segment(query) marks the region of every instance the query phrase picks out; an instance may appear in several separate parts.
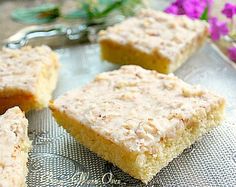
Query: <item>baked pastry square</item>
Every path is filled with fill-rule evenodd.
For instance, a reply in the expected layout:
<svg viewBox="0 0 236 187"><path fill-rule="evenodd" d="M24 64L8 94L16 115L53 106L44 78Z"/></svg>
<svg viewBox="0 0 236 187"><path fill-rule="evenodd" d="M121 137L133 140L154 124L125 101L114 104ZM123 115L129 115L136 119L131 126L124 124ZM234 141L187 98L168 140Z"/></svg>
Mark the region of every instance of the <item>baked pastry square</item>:
<svg viewBox="0 0 236 187"><path fill-rule="evenodd" d="M113 163L132 176L146 183L151 180L154 176L174 158L212 128L217 126L223 117L225 103L224 99L197 86L192 86L184 82L173 75L166 75L158 73L155 71L146 70L138 66L130 65L122 67L118 70L102 73L96 76L95 80L81 89L68 92L54 101L50 105L53 115L59 124L61 125L81 143L93 151L106 160Z"/></svg>
<svg viewBox="0 0 236 187"><path fill-rule="evenodd" d="M31 146L31 143L27 135L28 121L25 117L24 113L17 107L13 107L15 108L8 109L4 115L0 116L0 187L22 187L26 186L26 176L28 171L27 168L28 152Z"/></svg>
<svg viewBox="0 0 236 187"><path fill-rule="evenodd" d="M99 33L99 41L102 59L119 64L136 64L148 69L153 69L163 73L169 73L174 71L179 67L203 44L207 37L208 33L208 27L206 22L198 20L193 20L185 16L178 16L172 15L162 12L147 9L142 11L135 17L130 18L114 26L110 27L106 30Z"/></svg>
<svg viewBox="0 0 236 187"><path fill-rule="evenodd" d="M0 113L2 113L11 107L15 106L19 106L22 110L26 112L32 109L40 109L47 106L49 101L51 98L52 91L54 90L56 85L59 66L58 58L56 54L49 47L45 46L40 46L35 48L29 47L24 47L21 49L13 49L3 48L0 52Z"/></svg>

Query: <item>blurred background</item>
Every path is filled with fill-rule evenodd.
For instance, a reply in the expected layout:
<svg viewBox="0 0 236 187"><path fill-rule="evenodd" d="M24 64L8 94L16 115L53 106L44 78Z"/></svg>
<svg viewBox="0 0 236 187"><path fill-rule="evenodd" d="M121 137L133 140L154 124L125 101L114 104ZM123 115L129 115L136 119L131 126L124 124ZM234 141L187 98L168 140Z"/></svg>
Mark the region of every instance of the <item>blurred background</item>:
<svg viewBox="0 0 236 187"><path fill-rule="evenodd" d="M27 24L20 22L15 21L11 18L11 14L17 9L22 8L29 8L45 4L51 3L59 6L62 13L65 14L72 12L76 9L76 7L80 6L81 2L86 2L91 4L96 3L96 0L89 0L85 1L77 0L26 0L16 0L12 1L8 0L1 0L0 3L0 45L3 45L3 41L7 38L15 33L19 30L25 27L31 25L35 25L33 24ZM146 6L157 9L162 10L172 2L171 0L144 0L142 1ZM221 14L221 10L224 5L225 4L226 0L222 0L218 1L219 0L215 1L214 2L214 6L212 10L212 15L217 15L221 20L227 19ZM57 19L53 22L49 23L45 23L42 25L49 25L61 23L71 23L73 24L78 23L78 19L66 19L60 18L58 19ZM236 0L227 0L227 3L228 2L236 3ZM130 2L134 2L138 0L136 0L128 1Z"/></svg>

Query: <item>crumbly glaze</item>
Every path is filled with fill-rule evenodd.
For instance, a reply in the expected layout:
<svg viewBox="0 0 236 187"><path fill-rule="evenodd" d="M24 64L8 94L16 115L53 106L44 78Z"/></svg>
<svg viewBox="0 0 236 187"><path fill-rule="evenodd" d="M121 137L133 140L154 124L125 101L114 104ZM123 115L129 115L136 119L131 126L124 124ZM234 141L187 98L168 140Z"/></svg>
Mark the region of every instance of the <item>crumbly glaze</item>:
<svg viewBox="0 0 236 187"><path fill-rule="evenodd" d="M28 122L21 110L17 106L8 110L4 115L0 116L0 186L5 187L22 186L25 181L27 156L21 151L25 151L30 148L30 143L28 138L27 133Z"/></svg>
<svg viewBox="0 0 236 187"><path fill-rule="evenodd" d="M135 17L130 18L117 25L110 27L106 30L99 33L99 41L107 40L119 43L123 45L129 45L143 51L147 53L157 53L162 55L170 60L170 62L174 62L178 55L184 52L186 48L193 40L202 35L206 35L208 28L207 23L203 21L197 20L192 20L186 16L176 16L161 12L154 11L154 10L147 9L142 11Z"/></svg>
<svg viewBox="0 0 236 187"><path fill-rule="evenodd" d="M57 59L56 55L49 47L45 46L41 46L33 48L28 46L21 49L13 49L3 48L0 52L0 92L4 95L13 93L14 91L21 92L36 93L36 89L39 82L39 78L41 73L46 70L51 69L51 67L56 65L54 61ZM10 89L12 92L8 93Z"/></svg>
<svg viewBox="0 0 236 187"><path fill-rule="evenodd" d="M120 145L125 146L127 150L139 152L149 151L154 153L153 147L157 145L162 138L171 138L175 136L177 131L186 127L188 121L195 115L200 115L205 118L207 112L223 103L224 99L205 90L196 86L192 86L184 82L173 75L166 75L160 74L155 71L146 70L138 66L130 65L128 66L123 66L118 70L102 73L96 76L95 80L81 89L68 92L54 101L53 108L62 112L77 120L81 123L92 129L104 137Z"/></svg>

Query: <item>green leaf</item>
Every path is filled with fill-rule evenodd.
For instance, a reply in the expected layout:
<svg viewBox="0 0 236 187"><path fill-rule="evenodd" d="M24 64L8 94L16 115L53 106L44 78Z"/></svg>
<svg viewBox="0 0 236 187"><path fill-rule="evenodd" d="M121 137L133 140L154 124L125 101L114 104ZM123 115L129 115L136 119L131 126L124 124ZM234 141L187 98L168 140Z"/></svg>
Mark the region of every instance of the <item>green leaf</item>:
<svg viewBox="0 0 236 187"><path fill-rule="evenodd" d="M59 6L52 4L43 4L43 5L31 8L26 8L18 9L12 12L11 17L15 20L21 22L33 24L39 24L51 22L53 21L60 16Z"/></svg>
<svg viewBox="0 0 236 187"><path fill-rule="evenodd" d="M105 9L100 12L99 12L96 14L94 15L97 17L104 17L105 16L114 10L119 8L123 4L124 0L120 0L122 1L117 1L110 4L108 4L108 5Z"/></svg>
<svg viewBox="0 0 236 187"><path fill-rule="evenodd" d="M120 14L121 14L127 17L128 16L133 16L136 12L136 11L142 7L143 7L145 1L143 0L123 0L122 5L123 6L120 6L119 10Z"/></svg>
<svg viewBox="0 0 236 187"><path fill-rule="evenodd" d="M208 7L206 7L204 11L200 17L201 20L205 20L208 21Z"/></svg>
<svg viewBox="0 0 236 187"><path fill-rule="evenodd" d="M78 7L72 11L64 15L60 15L60 11L58 6L53 4L46 4L36 7L32 8L18 9L14 11L11 15L14 20L21 22L38 24L50 22L54 21L56 18L61 17L68 19L80 19L88 23L99 23L104 22L107 17L115 15L123 15L128 16L133 14L138 6L141 4L143 0L95 0L97 1L91 0L78 0Z"/></svg>
<svg viewBox="0 0 236 187"><path fill-rule="evenodd" d="M69 19L87 19L87 12L83 10L75 10L63 16L64 18Z"/></svg>
<svg viewBox="0 0 236 187"><path fill-rule="evenodd" d="M90 22L97 19L102 18L109 16L112 12L115 12L120 14L131 15L134 11L136 6L142 4L142 0L98 0L95 2L91 0L86 0L88 1L83 0L79 0L79 4L80 6L75 10L65 15L64 17L68 19L85 19Z"/></svg>
<svg viewBox="0 0 236 187"><path fill-rule="evenodd" d="M78 19L84 18L89 20L94 19L95 19L106 16L107 15L112 11L118 8L122 4L122 0L115 1L113 0L101 0L103 1L96 3L98 4L92 4L85 2L80 2L82 3L81 8L80 8L69 13L64 16L65 18L70 19Z"/></svg>

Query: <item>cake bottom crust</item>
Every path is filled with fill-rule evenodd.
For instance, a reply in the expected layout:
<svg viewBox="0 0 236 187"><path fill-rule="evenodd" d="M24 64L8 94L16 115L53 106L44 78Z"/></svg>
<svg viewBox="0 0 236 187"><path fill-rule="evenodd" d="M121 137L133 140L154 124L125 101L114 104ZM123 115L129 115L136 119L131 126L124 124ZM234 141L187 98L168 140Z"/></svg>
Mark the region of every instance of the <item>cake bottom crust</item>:
<svg viewBox="0 0 236 187"><path fill-rule="evenodd" d="M142 52L144 51L139 50L128 44L123 45L108 39L101 40L99 41L100 47L101 58L115 64L127 65L132 64L141 66L147 69L155 70L161 73L171 73L173 72L183 64L193 53L203 45L206 39L208 34L207 29L206 31L202 33L193 39L193 41L187 44L186 45L181 51L181 52L176 58L173 62L169 60L169 58L162 55L157 51L148 53Z"/></svg>
<svg viewBox="0 0 236 187"><path fill-rule="evenodd" d="M62 112L61 112L53 107L52 103L50 107L51 108L53 115L59 124L61 125L82 144L106 160L111 162L129 174L133 177L140 180L145 183L147 183L164 167L171 161L197 140L204 134L211 130L212 128L216 127L223 118L224 104L214 109L210 112L203 118L200 114L190 121L186 128L178 132L174 138L163 138L159 145L157 147L158 151L155 155L147 152L142 153L136 152L130 152L124 148L107 139L106 139L84 125Z"/></svg>
<svg viewBox="0 0 236 187"><path fill-rule="evenodd" d="M15 95L7 97L0 97L0 104L1 102L0 109L0 114L2 114L8 109L15 106L19 106L23 111L27 112L31 109L36 108L38 108L38 106L35 101L35 99L32 95L25 93L26 94Z"/></svg>
<svg viewBox="0 0 236 187"><path fill-rule="evenodd" d="M158 71L159 72L164 73L168 73L169 71L169 65L170 63L168 59L162 56L157 54L155 55L145 53L136 49L131 46L127 45L122 45L109 40L99 41L101 53L101 58L115 64L126 65L133 64L141 66L147 69L153 69Z"/></svg>
<svg viewBox="0 0 236 187"><path fill-rule="evenodd" d="M50 100L52 95L52 93L56 87L58 75L58 63L56 59L54 61L55 66L54 68L50 70L46 69L41 73L35 93L28 92L27 90L21 91L23 90L14 89L4 90L4 92L0 93L0 114L2 114L8 109L15 106L18 106L25 112L36 109L41 109L48 106Z"/></svg>

